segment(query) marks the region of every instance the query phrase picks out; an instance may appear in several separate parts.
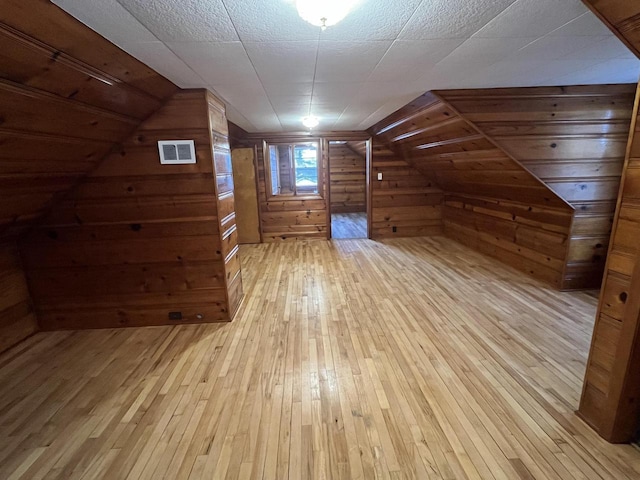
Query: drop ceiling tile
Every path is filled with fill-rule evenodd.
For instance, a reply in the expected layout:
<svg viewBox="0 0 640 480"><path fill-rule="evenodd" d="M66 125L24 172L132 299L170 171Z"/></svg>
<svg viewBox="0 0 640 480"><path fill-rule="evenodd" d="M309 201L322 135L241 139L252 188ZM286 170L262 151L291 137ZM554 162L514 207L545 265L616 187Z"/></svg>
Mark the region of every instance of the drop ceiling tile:
<svg viewBox="0 0 640 480"><path fill-rule="evenodd" d="M414 40L442 38L468 38L512 4L515 0L478 0L474 1L464 0L429 0L422 3L400 34L398 38L405 40Z"/></svg>
<svg viewBox="0 0 640 480"><path fill-rule="evenodd" d="M599 19L591 11L587 11L582 15L569 22L548 34L552 36L602 36L611 35L611 32L600 19Z"/></svg>
<svg viewBox="0 0 640 480"><path fill-rule="evenodd" d="M417 7L421 4L421 0L367 0L358 2L349 15L339 23L329 28L320 35L321 40L336 41L361 41L394 40L414 13Z"/></svg>
<svg viewBox="0 0 640 480"><path fill-rule="evenodd" d="M433 40L410 41L399 40L394 42L376 67L369 80L374 82L397 81L411 81L423 75L462 44L465 39L431 39Z"/></svg>
<svg viewBox="0 0 640 480"><path fill-rule="evenodd" d="M463 63L468 61L489 65L505 58L516 52L527 45L535 41L538 37L495 38L485 38L473 37L466 40L449 55L445 58L445 62Z"/></svg>
<svg viewBox="0 0 640 480"><path fill-rule="evenodd" d="M313 82L315 63L318 46L317 42L276 42L274 43L245 43L246 50L262 82L269 83L296 83Z"/></svg>
<svg viewBox="0 0 640 480"><path fill-rule="evenodd" d="M119 3L115 0L51 0L56 4L62 7L70 14L106 38L119 45L123 43L157 41L156 37Z"/></svg>
<svg viewBox="0 0 640 480"><path fill-rule="evenodd" d="M617 59L606 61L592 66L586 69L570 73L564 76L560 76L554 79L556 85L565 84L571 85L582 84L624 83L637 83L640 77L640 60L636 58L632 59Z"/></svg>
<svg viewBox="0 0 640 480"><path fill-rule="evenodd" d="M531 61L538 60L552 60L566 57L573 59L573 54L596 45L607 40L609 36L601 37L582 36L570 37L561 37L545 36L531 43L513 55L525 60Z"/></svg>
<svg viewBox="0 0 640 480"><path fill-rule="evenodd" d="M322 41L319 46L316 78L317 82L354 82L366 80L380 61L390 46L392 42L388 41L364 42L340 42Z"/></svg>
<svg viewBox="0 0 640 480"><path fill-rule="evenodd" d="M186 64L178 57L162 42L156 41L154 42L143 42L123 43L120 47L128 53L169 79L181 88L191 88L202 87L207 84Z"/></svg>
<svg viewBox="0 0 640 480"><path fill-rule="evenodd" d="M616 37L611 35L608 37L596 37L602 39L599 41L585 46L585 48L571 54L571 59L580 59L591 60L595 59L606 60L622 58L620 59L634 59L638 58Z"/></svg>
<svg viewBox="0 0 640 480"><path fill-rule="evenodd" d="M522 37L543 36L563 26L587 12L587 8L578 0L518 0L507 9L486 25L473 36L480 37Z"/></svg>
<svg viewBox="0 0 640 480"><path fill-rule="evenodd" d="M313 90L313 82L303 82L299 83L291 82L262 82L264 88L268 95L273 95L277 96L282 95L292 95L296 96L303 95L311 95Z"/></svg>
<svg viewBox="0 0 640 480"><path fill-rule="evenodd" d="M293 0L249 1L225 0L225 5L242 41L247 42L273 42L294 40L299 41L317 41L321 32L319 28L311 25L299 17Z"/></svg>
<svg viewBox="0 0 640 480"><path fill-rule="evenodd" d="M345 105L357 96L358 92L363 88L365 84L361 82L333 82L329 83L317 83L313 90L313 104L340 104Z"/></svg>
<svg viewBox="0 0 640 480"><path fill-rule="evenodd" d="M250 122L238 111L234 107L230 105L226 105L226 115L229 121L230 121L247 131L253 131L256 127Z"/></svg>
<svg viewBox="0 0 640 480"><path fill-rule="evenodd" d="M221 0L156 0L152 1L144 0L117 0L159 39L163 41L235 41L239 40L238 36L224 5Z"/></svg>
<svg viewBox="0 0 640 480"><path fill-rule="evenodd" d="M243 45L239 42L228 42L224 43L210 42L171 42L166 45L196 72L210 85L218 85L241 82L245 79L255 77L256 73L246 53Z"/></svg>

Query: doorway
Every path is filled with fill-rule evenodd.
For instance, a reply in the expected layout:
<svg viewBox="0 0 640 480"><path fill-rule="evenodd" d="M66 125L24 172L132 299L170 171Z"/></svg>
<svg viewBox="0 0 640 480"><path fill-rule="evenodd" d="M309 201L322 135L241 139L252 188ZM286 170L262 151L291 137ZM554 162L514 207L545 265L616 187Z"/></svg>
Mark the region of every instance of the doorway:
<svg viewBox="0 0 640 480"><path fill-rule="evenodd" d="M355 239L368 238L367 219L367 141L344 141L334 140L329 142L330 205L331 223L331 235L333 239Z"/></svg>

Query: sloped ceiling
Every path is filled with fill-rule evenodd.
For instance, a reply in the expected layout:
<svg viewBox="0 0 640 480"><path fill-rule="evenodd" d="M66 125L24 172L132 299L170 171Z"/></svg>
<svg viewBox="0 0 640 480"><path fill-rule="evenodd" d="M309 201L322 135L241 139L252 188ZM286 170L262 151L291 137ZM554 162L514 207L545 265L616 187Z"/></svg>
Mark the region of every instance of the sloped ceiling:
<svg viewBox="0 0 640 480"><path fill-rule="evenodd" d="M311 112L320 117L322 130L364 130L426 91L436 89L590 84L636 82L640 71L640 61L578 0L360 0L347 19L323 32L299 19L293 0L53 0L64 9L182 87L209 87L228 103L228 118L249 132L299 130L301 117Z"/></svg>
<svg viewBox="0 0 640 480"><path fill-rule="evenodd" d="M46 0L3 0L0 12L0 235L15 234L38 219L47 209L55 197L67 191L94 167L115 144L125 138L168 97L178 89L175 85L124 52Z"/></svg>

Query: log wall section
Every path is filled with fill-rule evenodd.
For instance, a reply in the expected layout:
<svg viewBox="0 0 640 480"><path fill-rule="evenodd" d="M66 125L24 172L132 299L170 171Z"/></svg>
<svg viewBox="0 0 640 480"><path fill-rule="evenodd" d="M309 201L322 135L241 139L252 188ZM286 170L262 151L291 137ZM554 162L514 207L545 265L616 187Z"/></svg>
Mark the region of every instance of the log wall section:
<svg viewBox="0 0 640 480"><path fill-rule="evenodd" d="M66 198L58 204L39 226L32 231L21 245L24 263L41 327L46 330L173 324L177 322L212 322L229 320L242 292L234 224L233 187L223 106L204 89L178 92L133 134ZM160 165L157 140L195 140L197 163L188 165ZM181 312L182 320L170 320L169 312Z"/></svg>

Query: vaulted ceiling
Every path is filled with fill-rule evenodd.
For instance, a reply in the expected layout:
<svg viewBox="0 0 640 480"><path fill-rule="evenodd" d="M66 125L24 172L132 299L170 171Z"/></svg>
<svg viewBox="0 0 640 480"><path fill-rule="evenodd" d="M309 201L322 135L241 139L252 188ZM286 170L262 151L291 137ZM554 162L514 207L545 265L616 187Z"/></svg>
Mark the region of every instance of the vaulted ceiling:
<svg viewBox="0 0 640 480"><path fill-rule="evenodd" d="M293 0L88 0L52 0L73 15L181 87L209 87L228 103L228 118L249 131L299 130L301 117L311 112L320 117L322 130L366 129L424 92L435 89L593 84L637 82L640 62L579 0L362 0L344 21L322 32L299 18Z"/></svg>

